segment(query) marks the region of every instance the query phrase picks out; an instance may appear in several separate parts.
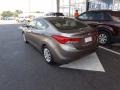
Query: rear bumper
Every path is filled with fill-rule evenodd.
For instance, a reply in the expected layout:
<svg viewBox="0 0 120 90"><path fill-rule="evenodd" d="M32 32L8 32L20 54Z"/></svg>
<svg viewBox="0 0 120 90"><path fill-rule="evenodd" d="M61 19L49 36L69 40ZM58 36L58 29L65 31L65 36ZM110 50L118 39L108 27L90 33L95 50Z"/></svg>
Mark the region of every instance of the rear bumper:
<svg viewBox="0 0 120 90"><path fill-rule="evenodd" d="M53 54L52 54L56 63L62 64L69 63L69 62L77 60L87 55L96 51L97 45L94 45L90 47L83 50L76 51L72 50L74 51L67 51L60 48L54 48L54 50L51 50Z"/></svg>

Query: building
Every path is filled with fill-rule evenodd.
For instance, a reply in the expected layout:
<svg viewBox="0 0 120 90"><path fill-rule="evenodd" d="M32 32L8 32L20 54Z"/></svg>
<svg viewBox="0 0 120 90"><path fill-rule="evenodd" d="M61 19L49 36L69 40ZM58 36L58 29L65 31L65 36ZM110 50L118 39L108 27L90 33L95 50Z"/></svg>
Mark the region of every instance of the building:
<svg viewBox="0 0 120 90"><path fill-rule="evenodd" d="M74 14L75 9L77 9L81 12L85 11L86 9L85 10L86 4L85 0L60 0L60 12L62 12L68 16L72 16L73 12Z"/></svg>
<svg viewBox="0 0 120 90"><path fill-rule="evenodd" d="M113 10L120 10L120 0L113 0Z"/></svg>
<svg viewBox="0 0 120 90"><path fill-rule="evenodd" d="M98 10L103 9L116 10L120 10L120 0L64 0L60 0L60 12L62 12L66 15L69 16L73 16L74 11L77 9L79 12L80 13L84 12L85 11L86 11L87 4L90 11L91 10ZM88 3L86 2L88 1Z"/></svg>

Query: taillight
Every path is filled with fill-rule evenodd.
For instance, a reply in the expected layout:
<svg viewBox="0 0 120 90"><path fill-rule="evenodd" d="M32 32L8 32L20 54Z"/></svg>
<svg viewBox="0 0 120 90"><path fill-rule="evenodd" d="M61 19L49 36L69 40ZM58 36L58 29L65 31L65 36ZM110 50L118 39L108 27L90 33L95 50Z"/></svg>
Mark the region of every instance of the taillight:
<svg viewBox="0 0 120 90"><path fill-rule="evenodd" d="M71 38L63 36L55 35L51 36L60 43L62 44L69 43L76 43L80 42L80 38Z"/></svg>

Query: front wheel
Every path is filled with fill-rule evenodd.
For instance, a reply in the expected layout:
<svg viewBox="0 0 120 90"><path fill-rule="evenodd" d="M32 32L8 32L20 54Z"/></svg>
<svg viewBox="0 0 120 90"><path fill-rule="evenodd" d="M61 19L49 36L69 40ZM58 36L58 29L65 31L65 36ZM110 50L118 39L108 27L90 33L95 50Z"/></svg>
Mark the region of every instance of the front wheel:
<svg viewBox="0 0 120 90"><path fill-rule="evenodd" d="M104 31L100 31L98 37L99 44L104 45L109 44L111 42L111 38L109 34L110 33L108 33Z"/></svg>

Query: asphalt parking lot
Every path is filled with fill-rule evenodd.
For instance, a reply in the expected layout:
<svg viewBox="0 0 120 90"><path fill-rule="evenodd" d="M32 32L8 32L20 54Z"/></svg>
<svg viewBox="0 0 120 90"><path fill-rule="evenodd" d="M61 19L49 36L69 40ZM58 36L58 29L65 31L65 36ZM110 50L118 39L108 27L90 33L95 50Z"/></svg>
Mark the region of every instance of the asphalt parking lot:
<svg viewBox="0 0 120 90"><path fill-rule="evenodd" d="M119 45L112 45L104 47L99 47L96 52L99 59L105 71L105 72L91 70L66 68L62 67L51 66L45 63L44 59L40 53L35 48L28 44L25 44L22 39L21 32L18 28L21 25L13 24L3 24L5 25L0 25L0 90L120 90L120 49Z"/></svg>

